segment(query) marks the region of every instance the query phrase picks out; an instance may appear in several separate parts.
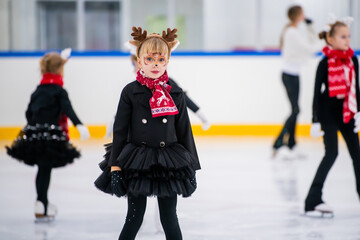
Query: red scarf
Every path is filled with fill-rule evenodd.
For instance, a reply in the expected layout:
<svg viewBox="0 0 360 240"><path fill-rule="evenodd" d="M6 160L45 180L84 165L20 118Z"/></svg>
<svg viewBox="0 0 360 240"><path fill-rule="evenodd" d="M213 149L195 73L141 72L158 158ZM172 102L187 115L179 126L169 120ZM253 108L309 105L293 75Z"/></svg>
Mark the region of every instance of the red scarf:
<svg viewBox="0 0 360 240"><path fill-rule="evenodd" d="M54 84L63 87L63 81L62 76L58 74L46 73L42 75L44 76L43 77L40 83L40 85L49 84ZM67 117L65 114L61 114L59 122L59 125L63 130L66 134L66 137L68 141L69 139L69 134Z"/></svg>
<svg viewBox="0 0 360 240"><path fill-rule="evenodd" d="M348 123L354 116L357 111L356 90L355 68L352 59L354 55L354 51L350 48L346 51L339 50L335 50L327 46L323 48L323 52L328 59L328 76L329 92L329 96L332 97L344 98L343 113L343 119L344 123ZM345 71L345 67L350 71L347 72ZM344 75L348 73L348 76Z"/></svg>
<svg viewBox="0 0 360 240"><path fill-rule="evenodd" d="M138 70L136 79L140 84L145 86L152 91L153 95L150 101L150 105L153 118L154 117L164 116L169 115L174 115L178 114L178 110L172 98L169 93L171 89L171 86L167 84L168 80L168 76L166 70L164 74L157 79L148 78L142 70Z"/></svg>

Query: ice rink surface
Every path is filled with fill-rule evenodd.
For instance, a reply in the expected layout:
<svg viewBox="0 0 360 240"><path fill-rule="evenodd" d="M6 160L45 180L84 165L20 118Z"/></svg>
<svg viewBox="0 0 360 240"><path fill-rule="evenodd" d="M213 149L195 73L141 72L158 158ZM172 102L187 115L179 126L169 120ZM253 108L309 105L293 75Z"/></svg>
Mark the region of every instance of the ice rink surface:
<svg viewBox="0 0 360 240"><path fill-rule="evenodd" d="M360 240L360 202L355 189L355 182L351 159L343 142L339 146L339 155L327 178L324 189L323 199L334 208L335 218L312 218L303 216L303 202L318 165L323 155L323 145L321 141L308 138L299 139L299 151L302 155L296 158L282 157L270 159L272 138L213 138L197 137L196 141L202 167L197 175L198 189L192 197L184 199L180 197L178 201L178 216L184 240ZM33 213L35 198L35 180L36 168L21 164L7 156L3 146L10 142L0 141L0 240L68 240L117 239L126 215L126 199L121 199L107 195L97 190L92 183L100 173L97 163L102 160L104 140L90 140L86 142L74 141L82 151L82 158L67 167L53 170L48 200L57 206L59 212L55 221L49 224L35 224ZM156 198L149 198L144 222L137 237L140 240L156 240L165 239L158 219Z"/></svg>

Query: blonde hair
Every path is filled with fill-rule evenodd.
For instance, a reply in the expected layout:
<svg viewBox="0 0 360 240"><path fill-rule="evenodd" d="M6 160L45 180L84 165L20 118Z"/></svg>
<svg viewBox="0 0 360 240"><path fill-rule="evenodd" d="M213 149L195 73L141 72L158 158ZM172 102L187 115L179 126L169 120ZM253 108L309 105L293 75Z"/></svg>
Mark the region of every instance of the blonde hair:
<svg viewBox="0 0 360 240"><path fill-rule="evenodd" d="M166 54L169 59L170 55L170 50L166 42L160 38L158 37L153 37L146 40L139 46L139 50L138 51L139 55L138 57L142 56L145 53L153 53Z"/></svg>
<svg viewBox="0 0 360 240"><path fill-rule="evenodd" d="M45 54L40 61L40 66L41 72L42 74L49 73L57 74L61 74L63 67L66 61L67 60L62 59L60 55L56 52L51 52L46 54Z"/></svg>
<svg viewBox="0 0 360 240"><path fill-rule="evenodd" d="M337 28L342 27L347 27L349 26L340 21L337 21L333 24L329 24L330 28L329 32L323 31L319 33L319 37L320 39L324 39L327 44L330 45L329 41L328 40L329 37L333 37L335 35L336 31Z"/></svg>
<svg viewBox="0 0 360 240"><path fill-rule="evenodd" d="M303 10L301 6L297 5L296 5L289 8L287 14L288 18L290 21L290 23L289 23L284 27L280 36L280 49L284 48L283 47L284 41L284 36L285 32L291 25L291 24L295 22L296 20L301 14Z"/></svg>

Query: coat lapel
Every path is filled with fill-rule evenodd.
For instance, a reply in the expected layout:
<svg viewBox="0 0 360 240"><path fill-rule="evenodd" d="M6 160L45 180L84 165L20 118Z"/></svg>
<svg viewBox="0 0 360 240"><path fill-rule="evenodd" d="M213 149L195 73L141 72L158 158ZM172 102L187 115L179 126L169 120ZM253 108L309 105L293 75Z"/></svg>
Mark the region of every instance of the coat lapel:
<svg viewBox="0 0 360 240"><path fill-rule="evenodd" d="M151 92L146 86L142 86L141 84L137 82L133 91L134 96L137 102L144 106L150 110L150 101L149 103L151 96L152 98L152 94Z"/></svg>
<svg viewBox="0 0 360 240"><path fill-rule="evenodd" d="M170 94L174 102L177 106L180 104L182 89L178 86L175 84L171 84L171 83L170 81L170 86L172 87L170 91Z"/></svg>

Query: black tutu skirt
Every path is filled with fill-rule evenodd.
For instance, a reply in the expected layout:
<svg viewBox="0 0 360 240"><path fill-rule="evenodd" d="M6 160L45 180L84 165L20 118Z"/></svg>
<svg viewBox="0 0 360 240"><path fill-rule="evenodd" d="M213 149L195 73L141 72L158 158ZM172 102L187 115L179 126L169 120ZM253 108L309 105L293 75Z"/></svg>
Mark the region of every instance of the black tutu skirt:
<svg viewBox="0 0 360 240"><path fill-rule="evenodd" d="M28 165L34 165L55 167L61 167L73 162L75 158L80 158L80 153L67 139L65 133L60 126L47 124L37 124L33 126L28 125L21 130L19 134L10 147L6 146L8 155Z"/></svg>
<svg viewBox="0 0 360 240"><path fill-rule="evenodd" d="M175 195L181 195L184 197L188 197L194 192L196 188L195 171L192 166L193 157L182 145L178 144L162 148L155 148L144 146L140 146L130 143L125 146L120 155L115 162L122 170L127 187L126 192L126 196L150 196L167 197ZM105 159L99 165L103 173L95 180L95 186L100 190L106 193L113 194L110 184L111 180L110 166L108 166L109 159L111 154L112 143L105 145L106 149Z"/></svg>

